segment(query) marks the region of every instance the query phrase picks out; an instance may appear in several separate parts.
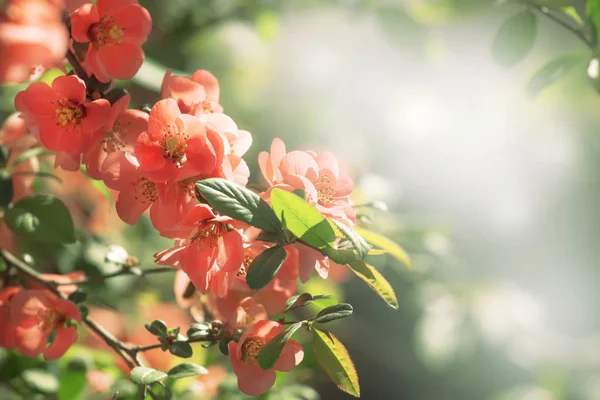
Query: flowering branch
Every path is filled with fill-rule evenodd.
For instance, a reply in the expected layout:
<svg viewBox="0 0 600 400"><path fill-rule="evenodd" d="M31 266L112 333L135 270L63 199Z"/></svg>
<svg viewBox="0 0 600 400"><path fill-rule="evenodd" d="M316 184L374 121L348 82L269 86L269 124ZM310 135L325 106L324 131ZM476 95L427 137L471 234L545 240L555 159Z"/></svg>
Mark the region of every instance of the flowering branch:
<svg viewBox="0 0 600 400"><path fill-rule="evenodd" d="M117 271L108 274L104 274L87 276L81 279L68 282L57 283L56 285L79 285L93 283L103 282L104 280L120 276L125 276L135 274L132 270L128 268L124 268ZM144 270L141 270L141 276L143 276L160 273L175 272L178 270L170 267L160 267L158 268L152 268Z"/></svg>

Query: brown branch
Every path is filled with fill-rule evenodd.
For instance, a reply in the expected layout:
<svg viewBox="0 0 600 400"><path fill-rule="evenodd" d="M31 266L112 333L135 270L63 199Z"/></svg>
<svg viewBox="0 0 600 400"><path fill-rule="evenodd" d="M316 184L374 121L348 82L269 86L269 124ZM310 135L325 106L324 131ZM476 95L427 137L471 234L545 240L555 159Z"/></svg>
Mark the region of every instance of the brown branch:
<svg viewBox="0 0 600 400"><path fill-rule="evenodd" d="M118 355L123 359L130 368L132 368L139 364L135 358L130 355L128 347L116 338L109 332L92 320L87 316L82 316L82 320L87 326L104 340L106 344L113 348ZM56 282L45 279L42 275L29 265L12 254L5 249L0 249L0 257L10 266L17 269L20 272L38 281L59 297L64 299L66 297L58 290Z"/></svg>
<svg viewBox="0 0 600 400"><path fill-rule="evenodd" d="M96 283L101 282L107 279L120 276L136 276L128 268L124 268L119 270L112 273L99 275L95 275L87 276L81 279L68 282L58 283L56 285L78 285L92 283ZM171 272L175 272L178 270L176 268L168 267L160 267L158 268L154 268L142 270L142 276L144 276L159 273Z"/></svg>

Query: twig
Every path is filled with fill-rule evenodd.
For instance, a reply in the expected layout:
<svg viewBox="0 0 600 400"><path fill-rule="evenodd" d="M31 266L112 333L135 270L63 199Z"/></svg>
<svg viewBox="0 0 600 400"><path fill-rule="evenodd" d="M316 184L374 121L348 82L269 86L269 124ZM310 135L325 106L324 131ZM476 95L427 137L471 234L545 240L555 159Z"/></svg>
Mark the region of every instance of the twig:
<svg viewBox="0 0 600 400"><path fill-rule="evenodd" d="M595 45L590 41L588 39L585 34L583 30L578 29L570 24L559 18L551 12L551 10L544 6L539 5L530 3L530 6L546 16L565 28L573 33L589 47L593 50Z"/></svg>
<svg viewBox="0 0 600 400"><path fill-rule="evenodd" d="M120 276L135 276L129 269L125 268L108 274L94 275L88 276L84 278L77 280L67 282L57 283L57 285L79 285L84 284L101 282L107 279ZM171 272L175 272L178 270L176 268L166 267L160 267L158 268L154 268L142 270L143 275L149 275L159 273Z"/></svg>
<svg viewBox="0 0 600 400"><path fill-rule="evenodd" d="M129 348L117 339L109 332L92 320L87 316L83 316L82 320L86 325L103 339L107 345L114 349L117 354L122 358L131 369L140 363L128 353ZM0 249L0 257L9 265L15 268L21 272L40 282L55 294L61 298L66 298L57 288L58 285L54 282L46 279L38 272L29 265L16 257L5 249Z"/></svg>

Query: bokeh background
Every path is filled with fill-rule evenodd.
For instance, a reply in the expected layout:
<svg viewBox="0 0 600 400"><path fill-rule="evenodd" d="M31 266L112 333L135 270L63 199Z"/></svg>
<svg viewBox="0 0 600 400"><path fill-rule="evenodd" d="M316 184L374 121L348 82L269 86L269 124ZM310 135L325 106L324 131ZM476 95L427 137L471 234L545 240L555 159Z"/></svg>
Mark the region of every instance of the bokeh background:
<svg viewBox="0 0 600 400"><path fill-rule="evenodd" d="M290 149L333 150L354 176L358 202L384 201L390 211L360 210L372 224L398 242L412 256L413 268L410 272L390 258L377 265L396 290L401 309L392 311L359 280L352 280L340 288L320 286L354 305L355 315L333 328L355 360L364 399L451 400L533 400L600 399L600 315L598 311L600 239L600 97L585 75L590 51L568 31L540 15L536 42L532 53L515 67L506 68L494 62L490 49L500 25L523 6L482 0L284 0L140 0L153 16L154 28L145 48L148 60L135 82L126 84L137 104L156 102L164 65L187 73L207 68L220 80L223 109L255 137L253 146L246 158L252 170L251 181L258 182L256 155L269 148L272 137L281 137ZM88 198L102 196L101 191L83 192L76 178L68 177L60 190L86 219L90 235L79 246L57 249L30 249L42 261L48 252L61 261L52 264L64 273L76 268L98 269L106 245L120 244L150 266L153 252L169 246L153 235L148 221L124 229L109 206L101 207ZM147 281L113 280L93 300L123 311L133 310L132 286L142 291L159 287L158 298L168 301L173 299L171 277L154 277ZM563 79L531 99L524 87L538 67L557 56L582 54L581 62ZM321 374L302 376L301 370L296 379L314 387L324 399L349 399ZM3 88L2 114L9 115L14 88ZM4 355L4 370L22 365ZM237 399L231 392L222 399Z"/></svg>

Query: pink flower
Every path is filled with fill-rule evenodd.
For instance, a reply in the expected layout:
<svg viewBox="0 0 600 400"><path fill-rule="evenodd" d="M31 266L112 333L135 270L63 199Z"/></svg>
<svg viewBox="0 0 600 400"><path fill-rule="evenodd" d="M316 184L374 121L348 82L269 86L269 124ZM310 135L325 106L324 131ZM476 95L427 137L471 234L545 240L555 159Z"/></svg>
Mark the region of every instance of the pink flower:
<svg viewBox="0 0 600 400"><path fill-rule="evenodd" d="M161 232L172 228L180 218L175 207L173 207L173 200L165 197L164 192L166 188L164 184L156 183L146 178L139 166L137 159L128 152L117 151L109 154L104 161L101 168L103 172L102 178L106 186L119 192L116 204L116 212L123 221L131 225L135 224L139 218L146 210L150 209L150 214L154 227Z"/></svg>
<svg viewBox="0 0 600 400"><path fill-rule="evenodd" d="M289 372L302 361L304 353L301 345L292 339L287 342L273 368L264 371L258 364L257 358L260 351L268 341L284 330L282 325L274 321L265 320L259 321L244 333L238 343L231 341L228 346L230 360L232 368L238 379L238 388L246 395L257 396L267 391L274 385L276 377L275 370Z"/></svg>
<svg viewBox="0 0 600 400"><path fill-rule="evenodd" d="M27 82L35 71L37 65L48 66L56 64L66 56L69 36L66 28L61 19L61 9L49 1L29 0L9 0L0 11L0 71L0 82Z"/></svg>
<svg viewBox="0 0 600 400"><path fill-rule="evenodd" d="M317 207L324 215L338 220L350 226L354 225L355 216L351 206L350 194L352 193L353 185L352 180L342 168L334 155L328 151L320 154L313 152L294 151L286 153L285 144L277 138L272 141L270 154L266 152L261 152L258 159L260 168L264 178L269 185L283 188L288 190L301 189L305 191L307 201Z"/></svg>
<svg viewBox="0 0 600 400"><path fill-rule="evenodd" d="M147 132L142 133L138 138L135 148L135 155L145 176L154 182L163 183L178 177L179 180L198 175L211 176L223 158L221 141L214 132L209 139L205 128L199 119L190 115L182 114L173 99L165 99L156 103L150 113Z"/></svg>
<svg viewBox="0 0 600 400"><path fill-rule="evenodd" d="M141 47L146 40L152 26L151 17L147 10L138 4L137 0L98 0L97 5L91 4L85 4L73 13L71 21L71 33L75 42L89 43L86 58L86 62L89 68L99 81L107 82L113 79L131 79L139 69L144 59L144 53Z"/></svg>
<svg viewBox="0 0 600 400"><path fill-rule="evenodd" d="M158 264L180 266L201 293L206 293L210 287L211 291L223 297L227 292L227 272L237 270L242 263L243 257L243 246L241 233L234 229L230 229L227 225L233 225L237 222L226 216L217 216L208 205L198 204L184 217L182 228L189 233L186 239L177 241L175 247L155 254L155 259Z"/></svg>
<svg viewBox="0 0 600 400"><path fill-rule="evenodd" d="M122 152L133 151L138 136L147 129L148 123L148 114L139 110L128 110L131 95L127 94L116 102L111 108L110 114L106 122L107 129L96 132L93 137L90 144L85 151L83 155L83 161L86 166L87 174L94 179L102 179L103 174L102 165L108 154L118 151Z"/></svg>
<svg viewBox="0 0 600 400"><path fill-rule="evenodd" d="M38 136L43 145L51 151L72 153L81 151L94 132L102 127L110 112L110 104L105 98L86 103L86 92L85 83L79 78L75 76L60 76L53 81L52 87L42 82L34 83L24 90L18 93L15 99L16 109L24 114L31 128Z"/></svg>
<svg viewBox="0 0 600 400"><path fill-rule="evenodd" d="M201 117L200 120L205 126L209 133L217 133L222 139L224 157L221 164L219 175L215 172L213 177L223 177L244 187L248 182L250 172L246 162L241 158L249 149L252 143L252 137L250 133L246 131L240 130L232 119L224 114L209 114Z"/></svg>
<svg viewBox="0 0 600 400"><path fill-rule="evenodd" d="M218 81L210 72L203 70L196 71L190 78L171 75L171 69L167 69L161 88L161 95L163 99L168 98L175 99L182 113L198 116L213 113L222 113L223 109L219 102L220 91Z"/></svg>
<svg viewBox="0 0 600 400"><path fill-rule="evenodd" d="M31 289L33 290L22 290L15 294L10 301L9 306L10 321L6 329L14 329L15 339L15 348L23 354L29 357L36 357L42 353L46 360L56 359L62 356L77 339L77 327L66 323L71 320L81 323L81 317L77 308L74 303L60 298L47 290ZM55 332L54 341L47 347L48 337Z"/></svg>

